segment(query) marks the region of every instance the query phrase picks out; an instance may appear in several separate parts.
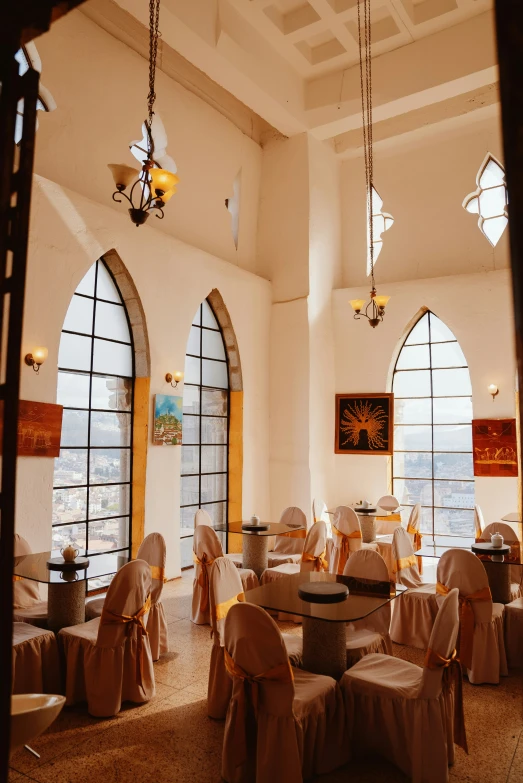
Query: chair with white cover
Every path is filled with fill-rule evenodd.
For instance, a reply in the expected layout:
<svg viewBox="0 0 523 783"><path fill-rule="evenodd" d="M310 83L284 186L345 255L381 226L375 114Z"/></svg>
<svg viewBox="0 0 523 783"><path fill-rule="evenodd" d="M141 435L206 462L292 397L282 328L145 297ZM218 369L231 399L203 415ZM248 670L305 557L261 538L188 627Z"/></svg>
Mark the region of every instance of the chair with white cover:
<svg viewBox="0 0 523 783"><path fill-rule="evenodd" d="M437 568L437 581L438 603L453 588L459 589L460 610L459 658L467 671L469 681L474 684L489 683L498 685L500 677L508 674L504 640L504 604L493 603L486 571L481 560L470 551L462 549L453 549L445 552L440 559Z"/></svg>
<svg viewBox="0 0 523 783"><path fill-rule="evenodd" d="M135 560L124 565L115 575L108 589L101 617L82 624L61 629L58 636L64 651L66 663L66 705L87 701L89 713L96 717L108 717L116 715L120 711L122 702L145 703L155 695L155 687L153 663L146 626L151 601L150 596L152 581L150 567L145 561Z"/></svg>
<svg viewBox="0 0 523 783"><path fill-rule="evenodd" d="M348 669L364 656L372 653L393 654L390 636L391 606L389 602L380 609L372 613L368 617L349 623L346 628L347 667ZM353 553L346 563L344 570L344 575L356 578L360 581L375 580L382 582L388 587L390 586L388 570L383 558L376 552L370 549L363 549Z"/></svg>
<svg viewBox="0 0 523 783"><path fill-rule="evenodd" d="M323 521L326 525L327 532L326 549L326 553L325 557L329 565L332 556L333 542L332 537L331 518L327 511L327 505L323 500L313 499L312 508L313 522Z"/></svg>
<svg viewBox="0 0 523 783"><path fill-rule="evenodd" d="M210 609L213 643L210 663L208 687L208 717L219 720L225 719L232 692L232 679L226 672L224 660L224 632L225 620L229 610L234 604L245 600L242 583L237 569L227 558L221 557L216 560L211 570L209 579L210 585ZM293 634L282 634L292 665L299 665L302 655L302 638Z"/></svg>
<svg viewBox="0 0 523 783"><path fill-rule="evenodd" d="M333 540L333 548L332 557L329 565L330 573L339 574L343 574L345 564L352 553L361 549L370 549L377 551L378 548L376 543L363 543L360 523L356 512L351 508L347 506L338 506L335 511L332 522Z"/></svg>
<svg viewBox="0 0 523 783"><path fill-rule="evenodd" d="M521 597L505 605L505 643L508 666L512 668L523 668L523 597Z"/></svg>
<svg viewBox="0 0 523 783"><path fill-rule="evenodd" d="M299 563L285 563L278 566L267 568L263 573L260 582L262 585L280 579L285 576L292 575L302 572L319 571L327 570L327 563L325 559L326 539L327 534L325 522L319 520L308 531Z"/></svg>
<svg viewBox="0 0 523 783"><path fill-rule="evenodd" d="M226 720L222 758L222 778L228 783L299 783L316 775L329 773L346 762L348 753L344 739L345 725L341 693L335 679L291 668L282 635L272 618L260 607L247 603L238 603L229 610L225 624L225 665L233 680L233 689Z"/></svg>
<svg viewBox="0 0 523 783"><path fill-rule="evenodd" d="M395 581L409 588L406 592L396 598L393 603L391 629L390 635L394 642L423 649L427 648L438 609L436 594L436 585L423 582L419 573L417 558L414 553L409 535L402 527L398 527L393 534L393 542L392 547Z"/></svg>
<svg viewBox="0 0 523 783"><path fill-rule="evenodd" d="M25 622L41 628L47 628L48 607L47 602L41 599L38 582L28 579L14 576L13 589L13 618L15 622ZM22 536L15 534L14 547L14 558L26 556L33 553L28 543Z"/></svg>
<svg viewBox="0 0 523 783"><path fill-rule="evenodd" d="M379 499L377 503L377 507L389 512L394 512L399 508L400 504L396 497L392 495L384 495Z"/></svg>
<svg viewBox="0 0 523 783"><path fill-rule="evenodd" d="M58 644L54 633L23 622L14 622L13 627L13 661L12 692L16 694L25 693L62 693L62 688Z"/></svg>
<svg viewBox="0 0 523 783"><path fill-rule="evenodd" d="M210 624L209 596L209 572L216 559L223 557L223 550L217 535L213 528L202 524L195 527L193 542L193 557L195 565L191 614L190 620L196 624ZM244 589L249 590L259 586L259 579L251 569L237 569Z"/></svg>
<svg viewBox="0 0 523 783"><path fill-rule="evenodd" d="M376 540L378 544L378 550L387 564L391 580L395 582L395 574L396 562L392 550L393 535L395 528L401 526L401 520L395 524L392 534L386 535L376 535ZM422 537L419 531L421 519L421 504L416 504L411 510L407 524L406 531L409 536L414 552L418 551L422 545ZM421 574L422 567L422 559L417 556L418 569Z"/></svg>
<svg viewBox="0 0 523 783"><path fill-rule="evenodd" d="M161 655L169 652L168 641L168 631L166 618L161 598L165 577L166 549L165 540L161 534L154 532L145 537L138 550L136 559L145 561L149 564L152 579L151 600L151 606L147 621L147 628L153 661L158 660ZM86 621L101 616L105 600L105 596L86 602Z"/></svg>
<svg viewBox="0 0 523 783"><path fill-rule="evenodd" d="M413 783L446 783L449 779L448 766L454 762L454 742L467 750L463 713L461 668L454 655L459 624L458 607L458 590L451 590L437 614L423 668L402 659L378 654L366 656L344 674L340 684L344 696L351 749L355 752L378 754L385 757L403 771Z"/></svg>
<svg viewBox="0 0 523 783"><path fill-rule="evenodd" d="M307 532L307 521L304 513L299 507L288 507L283 511L279 521L280 524L284 524L297 529L287 533L274 536L274 543L272 547L269 544L268 561L268 567L271 568L286 563L299 563L303 551L304 543Z"/></svg>
<svg viewBox="0 0 523 783"><path fill-rule="evenodd" d="M208 512L204 509L198 509L195 514L194 523L195 530L198 525L206 525L214 529L214 524ZM223 555L232 561L237 568L242 569L242 552L237 553L228 553Z"/></svg>
<svg viewBox="0 0 523 783"><path fill-rule="evenodd" d="M511 551L509 555L505 556L505 561L512 557L515 563L521 563L521 546L517 534L509 524L502 522L495 522L487 525L483 530L479 539L481 541L490 542L492 534L497 533L502 535L504 539L504 544L510 545ZM510 565L510 597L511 601L515 600L523 595L523 567L520 565Z"/></svg>
<svg viewBox="0 0 523 783"><path fill-rule="evenodd" d="M479 505L475 503L474 510L474 516L475 534L476 540L482 540L482 535L485 525L483 514L481 509Z"/></svg>

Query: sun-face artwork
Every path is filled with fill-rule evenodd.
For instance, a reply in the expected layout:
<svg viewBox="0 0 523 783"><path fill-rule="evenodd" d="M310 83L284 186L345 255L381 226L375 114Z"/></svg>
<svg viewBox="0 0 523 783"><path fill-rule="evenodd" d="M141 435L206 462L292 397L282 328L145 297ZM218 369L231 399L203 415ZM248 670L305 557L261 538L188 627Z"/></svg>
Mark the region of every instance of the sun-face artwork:
<svg viewBox="0 0 523 783"><path fill-rule="evenodd" d="M336 434L335 453L342 454L391 454L393 446L393 394L383 394L349 395L336 395Z"/></svg>

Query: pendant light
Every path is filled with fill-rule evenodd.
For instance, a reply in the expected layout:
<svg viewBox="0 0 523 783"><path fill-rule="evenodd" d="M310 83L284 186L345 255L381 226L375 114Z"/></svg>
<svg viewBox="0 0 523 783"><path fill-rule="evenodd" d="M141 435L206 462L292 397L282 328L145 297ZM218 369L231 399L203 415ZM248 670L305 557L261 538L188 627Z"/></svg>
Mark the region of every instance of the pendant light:
<svg viewBox="0 0 523 783"><path fill-rule="evenodd" d="M133 223L137 226L144 224L148 218L150 212L154 210L159 220L164 218L163 208L176 191L176 184L180 181L174 172L161 168L154 158L155 150L153 128L154 104L156 99L155 86L155 77L158 45L160 0L149 0L150 21L149 26L149 93L147 98L148 112L148 119L144 122L146 150L146 156L141 170L122 164L108 164L117 188L112 197L115 202L122 202L122 196L130 203L129 214ZM130 187L129 194L125 192Z"/></svg>
<svg viewBox="0 0 523 783"><path fill-rule="evenodd" d="M372 68L371 35L370 0L357 0L359 57L361 99L364 158L366 186L369 250L371 287L370 296L370 301L366 304L364 299L349 300L354 312L354 318L358 321L362 316L366 318L373 329L382 321L385 314L385 307L391 297L377 294L374 273L374 243L372 199L373 187L373 152L372 119ZM361 7L363 7L363 25L361 17ZM366 52L363 59L363 48Z"/></svg>

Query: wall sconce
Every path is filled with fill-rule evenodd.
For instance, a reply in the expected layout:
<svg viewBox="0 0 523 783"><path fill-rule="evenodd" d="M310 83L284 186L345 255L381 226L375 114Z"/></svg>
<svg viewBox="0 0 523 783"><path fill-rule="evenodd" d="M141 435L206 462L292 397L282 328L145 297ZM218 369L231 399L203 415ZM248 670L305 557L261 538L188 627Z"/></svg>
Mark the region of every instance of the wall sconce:
<svg viewBox="0 0 523 783"><path fill-rule="evenodd" d="M488 387L488 391L492 396L494 402L496 396L499 394L499 390L497 386L495 384L491 384Z"/></svg>
<svg viewBox="0 0 523 783"><path fill-rule="evenodd" d="M25 361L26 365L31 366L36 373L39 374L40 366L44 363L48 356L48 349L42 346L38 346L34 348L32 353L28 353L25 357Z"/></svg>
<svg viewBox="0 0 523 783"><path fill-rule="evenodd" d="M167 373L165 377L166 382L170 384L175 389L183 378L185 373L178 371L173 374ZM174 379L174 384L173 382Z"/></svg>

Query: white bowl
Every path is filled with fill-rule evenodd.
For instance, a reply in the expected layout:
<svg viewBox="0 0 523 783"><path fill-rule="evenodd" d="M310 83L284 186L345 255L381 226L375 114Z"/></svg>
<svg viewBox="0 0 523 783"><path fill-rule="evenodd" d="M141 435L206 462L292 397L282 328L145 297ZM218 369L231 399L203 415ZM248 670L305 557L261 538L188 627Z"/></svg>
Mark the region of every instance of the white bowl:
<svg viewBox="0 0 523 783"><path fill-rule="evenodd" d="M65 704L65 697L61 695L49 694L16 694L11 696L11 727L10 746L12 750L24 745L41 734L56 718Z"/></svg>

